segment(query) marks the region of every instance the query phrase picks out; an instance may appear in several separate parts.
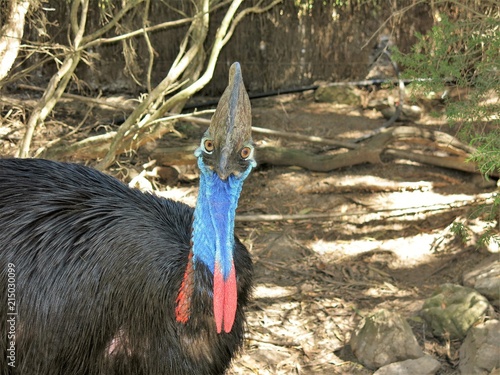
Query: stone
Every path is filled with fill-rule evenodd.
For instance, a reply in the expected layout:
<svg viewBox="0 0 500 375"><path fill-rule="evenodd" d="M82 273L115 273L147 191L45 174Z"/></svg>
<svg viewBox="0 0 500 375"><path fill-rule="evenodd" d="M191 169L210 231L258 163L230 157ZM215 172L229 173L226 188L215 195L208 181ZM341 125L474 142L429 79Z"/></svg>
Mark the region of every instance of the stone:
<svg viewBox="0 0 500 375"><path fill-rule="evenodd" d="M422 110L419 106L413 105L406 105L404 104L401 112L397 120L400 121L416 121L420 119L422 114ZM390 119L394 115L396 111L396 107L391 105L380 110L385 119Z"/></svg>
<svg viewBox="0 0 500 375"><path fill-rule="evenodd" d="M350 341L351 349L358 360L365 366L372 369L375 369L393 362L422 357L424 354L417 341L409 325L406 320L396 313L385 310L380 310L371 316L362 320L352 336Z"/></svg>
<svg viewBox="0 0 500 375"><path fill-rule="evenodd" d="M499 254L495 254L479 264L472 270L463 275L463 284L468 287L473 288L488 299L492 305L500 307L500 261Z"/></svg>
<svg viewBox="0 0 500 375"><path fill-rule="evenodd" d="M448 337L453 340L456 339L463 339L466 335L469 328L481 319L485 314L490 306L486 298L473 289L453 284L442 284L434 293L431 297L426 300L420 313L422 317L431 328L434 335L438 337Z"/></svg>
<svg viewBox="0 0 500 375"><path fill-rule="evenodd" d="M391 363L378 369L373 375L413 375L417 374L422 375L434 375L439 370L441 366L440 362L429 355L426 355L422 357L417 359L411 359L404 361Z"/></svg>
<svg viewBox="0 0 500 375"><path fill-rule="evenodd" d="M462 375L486 375L491 373L495 370L500 368L500 321L496 320L489 320L470 329L459 351L460 355L459 369Z"/></svg>
<svg viewBox="0 0 500 375"><path fill-rule="evenodd" d="M315 92L314 97L316 101L321 102L342 104L358 106L361 102L360 97L356 93L351 87L343 86L320 86Z"/></svg>

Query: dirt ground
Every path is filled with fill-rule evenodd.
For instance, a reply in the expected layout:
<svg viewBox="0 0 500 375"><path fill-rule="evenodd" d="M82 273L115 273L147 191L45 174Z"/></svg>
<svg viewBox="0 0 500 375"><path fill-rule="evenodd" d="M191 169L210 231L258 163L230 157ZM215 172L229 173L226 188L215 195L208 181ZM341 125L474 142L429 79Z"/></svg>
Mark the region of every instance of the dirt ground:
<svg viewBox="0 0 500 375"><path fill-rule="evenodd" d="M407 318L422 348L443 363L439 374L457 374L459 342L442 342L433 337L418 314L423 302L440 284L448 282L461 284L463 274L491 254L487 249L475 247L472 240L464 244L451 233L450 226L455 221L466 222L480 232L481 222L467 220L477 204L451 210L455 202L471 202L479 196L494 191L494 187L484 187L481 178L466 173L399 160L387 160L384 164L358 166L328 173L316 173L293 167L261 166L253 173L244 187L238 213L243 216L261 214L308 214L310 219L257 222L238 222L237 232L251 250L255 264L255 293L248 315L248 337L242 355L236 359L231 374L372 374L358 363L348 346L351 333L361 319L381 308L397 311ZM293 95L253 101L254 125L274 129L346 140L357 138L383 124L384 120L378 112L315 102L309 98ZM255 136L257 144L278 144L289 147L322 148L308 144ZM425 115L416 125L448 132L453 131L443 121ZM449 208L417 213L382 215L389 210L441 205ZM315 214L338 213L334 219L315 218Z"/></svg>
<svg viewBox="0 0 500 375"><path fill-rule="evenodd" d="M245 182L238 210L237 234L252 252L255 268L255 284L254 297L248 312L248 333L243 352L236 359L229 374L369 374L373 373L358 363L349 346L350 335L361 319L381 308L397 311L407 319L424 351L438 359L443 365L438 374L457 374L459 342L441 341L433 337L418 314L424 300L441 284L448 282L462 284L462 275L491 254L490 250L475 246L474 242L483 229L481 219L470 220L470 215L479 208L474 202L482 197L491 195L496 189L494 181L487 187L481 177L457 171L394 159L378 165L365 165L324 173L311 172L297 167L278 167L261 164ZM310 96L284 95L279 97L253 100L253 125L278 130L345 140L355 139L381 126L385 121L378 111L315 102ZM271 145L324 151L323 146L258 135L253 139L260 146ZM164 193L169 196L195 204L196 188L183 186ZM451 232L453 222L467 223L475 232L471 239L465 244ZM419 122L410 124L452 133L445 121L425 115ZM291 215L307 215L307 219L271 221L254 219L256 215L268 214ZM335 214L333 218L324 219L324 214Z"/></svg>
<svg viewBox="0 0 500 375"><path fill-rule="evenodd" d="M483 227L484 220L469 218L479 207L476 202L496 192L496 184L486 184L479 176L392 158L376 165L363 165L325 173L312 172L296 167L258 166L245 183L238 209L237 233L252 253L255 269L255 287L253 300L248 309L248 333L242 354L236 358L229 374L372 374L357 362L349 347L350 335L361 319L381 308L397 311L407 318L422 348L441 362L442 367L438 374L457 374L459 342L441 341L433 337L418 314L424 300L442 283L461 283L462 275L491 254L491 250L473 245ZM252 101L254 126L351 141L382 125L384 120L378 111L331 104L317 103L308 95L285 95ZM163 195L194 204L197 192L197 180L182 183L182 179L170 186L160 185ZM253 138L258 145L276 145L322 151L324 146L258 135ZM186 133L189 137L179 139L178 135L166 135L162 142L176 144L198 143L204 128L193 126ZM464 222L475 231L468 243L463 243L452 234L451 225L455 222ZM425 116L414 125L451 132L443 120ZM301 219L249 221L257 214L305 215ZM41 129L35 142L43 143L41 137L55 137L58 124L54 122ZM60 112L76 119L75 110L59 108ZM195 169L182 167L185 176L196 174ZM7 149L4 141L2 153L13 153L12 145ZM121 168L127 168L127 157L122 158ZM147 161L134 159L133 164L138 165Z"/></svg>

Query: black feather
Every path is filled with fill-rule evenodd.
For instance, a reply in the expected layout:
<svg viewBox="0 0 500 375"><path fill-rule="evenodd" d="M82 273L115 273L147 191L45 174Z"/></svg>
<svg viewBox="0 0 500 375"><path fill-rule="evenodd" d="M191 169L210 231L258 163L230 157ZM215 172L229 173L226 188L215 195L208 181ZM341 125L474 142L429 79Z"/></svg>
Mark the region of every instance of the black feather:
<svg viewBox="0 0 500 375"><path fill-rule="evenodd" d="M85 166L34 159L0 159L0 363L1 374L45 375L134 374L160 374L185 375L221 374L227 369L234 354L240 347L243 339L244 319L243 309L248 300L252 277L252 263L246 248L236 239L234 258L238 284L238 305L235 323L230 333L216 334L212 305L213 276L203 263L195 264L194 292L192 298L192 314L186 325L175 320L175 302L187 263L190 248L193 209L186 205L131 189L116 179ZM15 266L15 368L8 365L10 340L6 339L9 328L7 304L8 264Z"/></svg>

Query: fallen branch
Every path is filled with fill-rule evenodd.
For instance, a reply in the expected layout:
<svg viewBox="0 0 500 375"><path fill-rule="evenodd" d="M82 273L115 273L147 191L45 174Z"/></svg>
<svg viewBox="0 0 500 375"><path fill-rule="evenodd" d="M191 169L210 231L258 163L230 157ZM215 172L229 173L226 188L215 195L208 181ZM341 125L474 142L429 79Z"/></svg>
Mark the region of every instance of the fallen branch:
<svg viewBox="0 0 500 375"><path fill-rule="evenodd" d="M422 138L428 139L447 146L451 146L456 148L462 150L467 153L471 153L475 152L475 148L465 144L461 142L453 136L443 132L430 130L425 129L414 126L400 126L391 129L394 138L399 139Z"/></svg>
<svg viewBox="0 0 500 375"><path fill-rule="evenodd" d="M421 163L473 173L480 173L475 164L467 161L468 153L465 151L473 151L471 147L460 142L450 135L437 131L431 131L414 127L401 126L385 129L379 133L360 144L358 148L335 154L315 154L310 151L280 147L257 147L256 156L258 164L268 164L286 166L298 166L315 172L327 172L337 169L366 163L371 164L382 164L381 157L403 158ZM152 150L146 150L148 156L157 160L158 164L168 165L195 164L193 153L196 145L181 148L159 147ZM461 155L455 156L440 156L409 151L408 147L413 150L412 143L421 143L422 138L435 142L440 152L452 147L461 151ZM408 140L399 150L394 144L402 140ZM197 118L196 122L205 124L208 120ZM449 151L454 154L458 154L453 150ZM440 144L446 146L439 148Z"/></svg>
<svg viewBox="0 0 500 375"><path fill-rule="evenodd" d="M486 193L471 196L470 199L466 199L459 201L454 201L453 203L437 204L402 208L382 209L374 211L360 211L344 213L327 213L305 214L290 214L288 215L272 214L237 215L235 220L239 222L287 221L296 221L300 220L311 221L325 220L326 221L344 221L348 217L356 217L360 223L365 223L374 220L382 220L404 216L424 214L430 212L446 211L460 209L471 205L488 204L493 204L497 193Z"/></svg>
<svg viewBox="0 0 500 375"><path fill-rule="evenodd" d="M282 166L292 165L299 166L314 171L325 172L344 167L367 163L381 163L380 156L387 143L391 140L391 133L388 132L379 134L372 138L361 147L346 152L333 155L320 155L301 150L278 147L258 147L256 152L257 162L260 164L284 165ZM180 159L180 164L195 163L195 159L192 153L196 147L191 146L183 148L158 147L151 152L150 157L157 160L158 164L169 165L179 165L178 159ZM189 155L182 155L187 152Z"/></svg>
<svg viewBox="0 0 500 375"><path fill-rule="evenodd" d="M397 150L393 149L388 149L384 151L384 155L385 154L394 156L398 158L410 160L425 164L452 169L459 170L470 173L480 173L480 172L476 165L472 163L467 162L467 158L458 156L457 157L441 156L428 155L416 153L408 151ZM497 176L499 175L491 174L491 176Z"/></svg>

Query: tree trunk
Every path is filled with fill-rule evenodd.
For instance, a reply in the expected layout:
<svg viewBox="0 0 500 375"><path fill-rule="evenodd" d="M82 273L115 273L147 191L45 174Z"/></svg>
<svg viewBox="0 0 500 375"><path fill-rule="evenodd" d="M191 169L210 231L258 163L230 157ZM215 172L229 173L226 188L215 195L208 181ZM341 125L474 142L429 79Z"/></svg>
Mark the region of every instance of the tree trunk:
<svg viewBox="0 0 500 375"><path fill-rule="evenodd" d="M25 18L30 6L30 2L21 0L10 0L7 20L4 26L0 30L0 82L7 76L18 54L19 49L24 30Z"/></svg>

